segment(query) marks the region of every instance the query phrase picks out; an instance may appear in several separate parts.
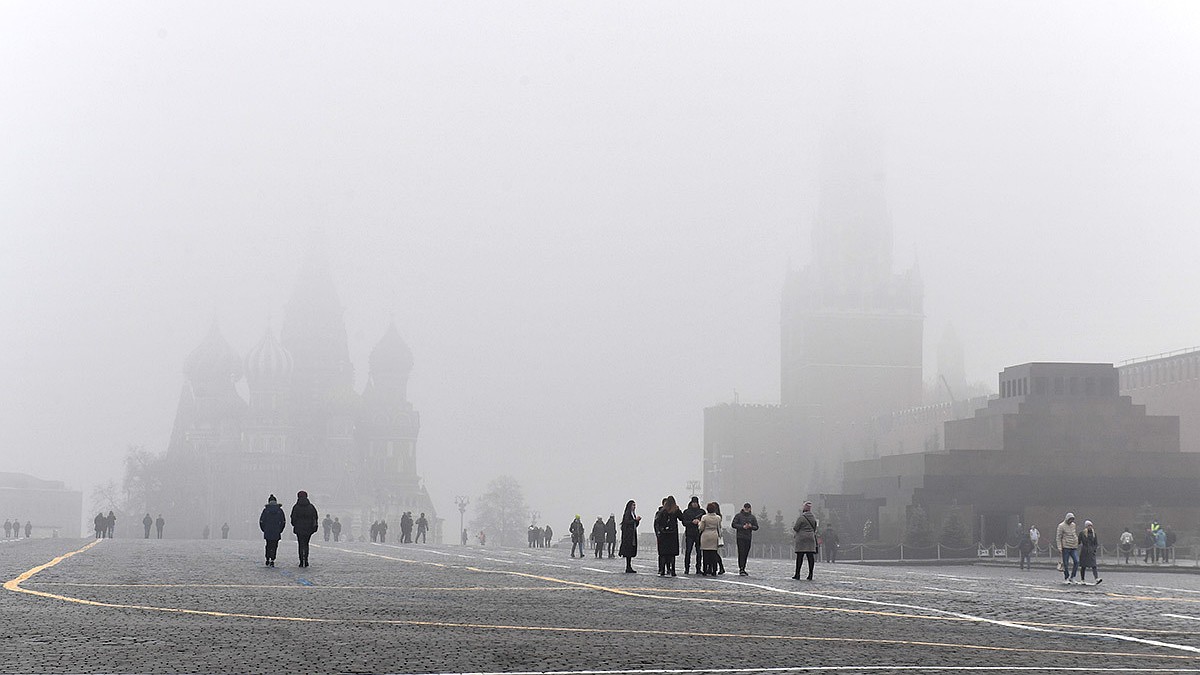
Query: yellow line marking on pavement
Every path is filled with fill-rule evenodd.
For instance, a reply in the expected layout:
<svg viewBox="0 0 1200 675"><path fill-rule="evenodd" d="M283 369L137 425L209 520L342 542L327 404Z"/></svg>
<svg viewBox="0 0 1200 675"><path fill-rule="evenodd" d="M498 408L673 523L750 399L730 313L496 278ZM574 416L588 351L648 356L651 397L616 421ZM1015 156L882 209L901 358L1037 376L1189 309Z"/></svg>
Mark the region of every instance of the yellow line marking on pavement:
<svg viewBox="0 0 1200 675"><path fill-rule="evenodd" d="M218 617L222 619L251 619L308 623L358 623L362 625L411 626L445 628L475 628L496 631L512 631L561 633L647 635L690 638L726 638L771 640L814 641L818 643L841 643L908 646L985 651L1029 653L1055 653L1059 655L1179 659L1186 661L1200 661L1200 657L1165 653L1062 650L953 643L938 643L926 640L894 640L879 638L838 638L821 635L786 635L660 631L655 629L496 625L492 623L466 623L443 621L423 621L392 619L331 619L324 617L233 613L229 611L161 607L150 605L100 602L28 589L21 586L37 574L91 548L100 542L96 541L26 571L4 584L5 590L66 602L111 609L133 609L171 614ZM636 594L594 585L556 579L560 582L616 592L620 595ZM497 574L513 574L536 579L536 575L517 572L491 571ZM696 602L719 602L700 597Z"/></svg>
<svg viewBox="0 0 1200 675"><path fill-rule="evenodd" d="M416 587L376 585L345 585L341 586L319 585L306 586L297 584L278 585L264 584L134 584L59 582L47 582L31 581L27 583L39 586L64 586L90 588L162 588L166 589L179 588L248 589L271 589L322 590L388 590L413 591L546 591L585 590L573 588L545 586L497 587Z"/></svg>
<svg viewBox="0 0 1200 675"><path fill-rule="evenodd" d="M995 652L1053 654L1097 657L1160 658L1178 660L1200 660L1200 656L1169 654L1046 649L908 640L798 635L749 634L630 629L514 625L444 622L391 619L347 619L254 614L130 604L101 602L29 589L20 586L35 575L95 546L100 542L94 541L77 550L59 556L48 562L30 569L2 585L7 590L87 606L148 611L222 618L236 618L311 623L379 625L398 625L402 626L590 634L646 635L697 638L723 638L866 644L961 649ZM528 576L521 573L496 572ZM578 584L584 586L595 586L590 584Z"/></svg>

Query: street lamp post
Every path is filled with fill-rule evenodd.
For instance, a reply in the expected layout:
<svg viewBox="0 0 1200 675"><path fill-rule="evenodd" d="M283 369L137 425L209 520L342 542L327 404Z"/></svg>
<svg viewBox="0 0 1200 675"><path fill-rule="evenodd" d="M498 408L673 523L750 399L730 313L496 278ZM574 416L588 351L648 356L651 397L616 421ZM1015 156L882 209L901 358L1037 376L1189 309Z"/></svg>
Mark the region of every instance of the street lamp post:
<svg viewBox="0 0 1200 675"><path fill-rule="evenodd" d="M469 497L462 495L455 497L455 502L460 512L460 543L461 541L461 534L465 529L465 525L464 521L466 508L469 503Z"/></svg>
<svg viewBox="0 0 1200 675"><path fill-rule="evenodd" d="M701 480L691 480L687 481L687 492L689 496L699 496L699 492L701 485Z"/></svg>

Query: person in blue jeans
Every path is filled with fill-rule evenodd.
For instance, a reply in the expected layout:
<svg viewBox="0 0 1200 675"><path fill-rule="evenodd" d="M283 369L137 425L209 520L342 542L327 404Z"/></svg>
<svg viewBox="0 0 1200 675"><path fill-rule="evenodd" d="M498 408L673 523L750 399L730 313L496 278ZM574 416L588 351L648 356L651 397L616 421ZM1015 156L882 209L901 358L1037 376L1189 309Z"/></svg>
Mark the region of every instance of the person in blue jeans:
<svg viewBox="0 0 1200 675"><path fill-rule="evenodd" d="M1069 584L1075 583L1075 578L1078 571L1079 563L1078 550L1079 540L1074 513L1067 513L1063 521L1058 525L1056 533L1056 541L1062 556L1062 568L1064 576L1064 583Z"/></svg>

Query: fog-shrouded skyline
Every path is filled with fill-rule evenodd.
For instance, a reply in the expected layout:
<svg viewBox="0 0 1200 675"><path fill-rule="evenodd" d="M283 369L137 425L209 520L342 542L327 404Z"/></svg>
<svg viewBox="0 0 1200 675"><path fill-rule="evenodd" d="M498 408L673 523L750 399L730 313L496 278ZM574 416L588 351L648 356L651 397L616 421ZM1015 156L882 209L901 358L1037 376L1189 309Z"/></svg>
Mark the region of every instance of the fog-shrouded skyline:
<svg viewBox="0 0 1200 675"><path fill-rule="evenodd" d="M1193 254L1200 235L1200 10L1187 3L911 3L571 6L537 2L330 6L302 3L95 6L49 3L0 6L0 285L0 369L8 383L0 397L0 469L64 480L87 494L94 482L120 478L126 445L165 450L186 358L216 318L230 344L243 355L279 320L308 250L321 240L343 305L359 389L370 350L394 319L415 357L408 396L423 418L417 463L442 516L455 523L454 494L479 495L489 479L506 472L522 482L528 502L564 531L570 516L617 513L628 497L650 503L701 475L702 408L724 400L778 402L780 295L787 270L807 264L823 177L851 160L826 141L846 135L877 140L897 270L918 263L925 287L925 371L932 377L937 341L950 323L963 341L968 379L993 384L1000 368L1030 360L1113 361L1200 344L1200 318L1187 301L1200 276Z"/></svg>

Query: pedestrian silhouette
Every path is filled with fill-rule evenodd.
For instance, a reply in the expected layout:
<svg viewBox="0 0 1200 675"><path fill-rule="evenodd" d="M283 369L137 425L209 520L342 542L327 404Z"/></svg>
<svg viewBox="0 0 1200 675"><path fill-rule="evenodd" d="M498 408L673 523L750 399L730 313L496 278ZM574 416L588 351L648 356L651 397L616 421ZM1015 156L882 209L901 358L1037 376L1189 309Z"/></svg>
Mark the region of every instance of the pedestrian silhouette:
<svg viewBox="0 0 1200 675"><path fill-rule="evenodd" d="M292 507L291 518L294 532L298 539L299 567L309 567L309 543L312 535L319 530L319 517L316 507L310 502L306 491L301 490L297 494L297 503Z"/></svg>
<svg viewBox="0 0 1200 675"><path fill-rule="evenodd" d="M162 539L163 534L163 530L165 523L163 516L159 514L155 522L156 531L157 539Z"/></svg>
<svg viewBox="0 0 1200 675"><path fill-rule="evenodd" d="M265 541L265 552L266 566L274 567L279 542L286 524L286 517L275 496L271 494L260 516L260 528L263 533Z"/></svg>
<svg viewBox="0 0 1200 675"><path fill-rule="evenodd" d="M144 538L149 540L150 536L150 531L153 524L153 520L150 514L146 513L145 517L144 517L142 522L144 527Z"/></svg>
<svg viewBox="0 0 1200 675"><path fill-rule="evenodd" d="M227 522L222 524L221 530L222 538L223 540L228 539L229 526Z"/></svg>
<svg viewBox="0 0 1200 675"><path fill-rule="evenodd" d="M334 518L331 528L332 533L334 542L338 542L342 528L342 524L340 522L338 518Z"/></svg>

